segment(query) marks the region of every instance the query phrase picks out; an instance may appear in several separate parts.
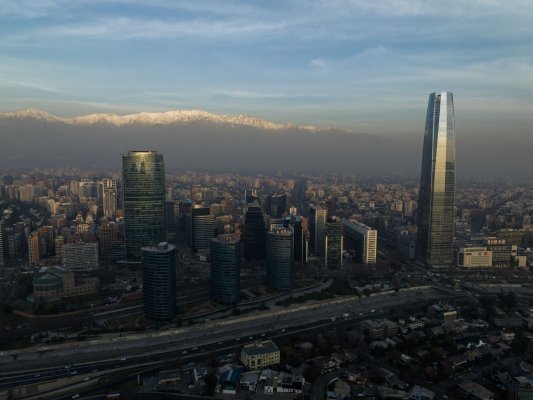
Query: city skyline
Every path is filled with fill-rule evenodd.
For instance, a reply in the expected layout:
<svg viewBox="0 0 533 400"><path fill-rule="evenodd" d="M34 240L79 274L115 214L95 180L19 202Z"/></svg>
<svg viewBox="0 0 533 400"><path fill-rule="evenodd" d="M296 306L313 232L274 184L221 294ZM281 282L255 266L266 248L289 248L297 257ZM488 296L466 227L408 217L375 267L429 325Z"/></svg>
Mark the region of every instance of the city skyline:
<svg viewBox="0 0 533 400"><path fill-rule="evenodd" d="M480 0L471 2L455 1L449 4L430 4L420 1L314 1L258 2L228 1L223 6L212 1L178 3L161 0L147 4L138 1L120 2L101 0L97 2L51 0L40 4L7 0L0 11L0 30L4 39L0 45L1 73L0 89L5 94L0 101L0 111L12 111L34 107L67 116L103 112L125 113L199 108L217 113L254 115L277 122L346 128L361 132L391 136L419 132L418 109L424 106L423 97L436 88L446 88L459 95L461 113L456 116L463 130L472 135L506 134L525 135L531 122L531 51L532 34L529 28L533 6L526 1L497 2Z"/></svg>

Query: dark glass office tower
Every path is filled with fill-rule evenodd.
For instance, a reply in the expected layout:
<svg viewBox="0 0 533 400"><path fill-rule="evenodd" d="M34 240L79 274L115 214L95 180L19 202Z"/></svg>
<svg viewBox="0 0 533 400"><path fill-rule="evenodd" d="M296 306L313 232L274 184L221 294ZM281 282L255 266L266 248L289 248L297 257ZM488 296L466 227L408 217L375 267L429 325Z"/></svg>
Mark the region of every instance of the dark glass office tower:
<svg viewBox="0 0 533 400"><path fill-rule="evenodd" d="M269 288L283 292L290 291L292 287L293 245L293 235L291 231L283 227L274 227L271 231L267 232L266 251L266 281Z"/></svg>
<svg viewBox="0 0 533 400"><path fill-rule="evenodd" d="M175 246L165 242L155 245L142 248L143 280L144 309L146 317L154 321L163 322L172 320L176 314L176 259Z"/></svg>
<svg viewBox="0 0 533 400"><path fill-rule="evenodd" d="M307 262L307 243L304 230L302 224L302 217L297 216L293 225L294 245L294 261L298 262L303 265Z"/></svg>
<svg viewBox="0 0 533 400"><path fill-rule="evenodd" d="M239 250L240 240L230 233L211 239L211 296L214 301L224 304L237 304L240 296L240 257Z"/></svg>
<svg viewBox="0 0 533 400"><path fill-rule="evenodd" d="M141 262L141 248L148 245L154 245L166 240L165 213L165 173L163 156L155 151L131 151L122 156L123 199L124 215L124 225L126 256L126 260L130 262Z"/></svg>
<svg viewBox="0 0 533 400"><path fill-rule="evenodd" d="M325 257L325 227L327 216L327 209L322 206L318 206L314 204L309 206L309 215L310 213L309 221L310 239L311 251L315 256L320 257Z"/></svg>
<svg viewBox="0 0 533 400"><path fill-rule="evenodd" d="M417 216L417 236L416 257L418 261L429 267L451 266L453 261L454 213L455 191L455 126L453 96L451 92L442 92L440 94L432 93L429 98L424 138L419 196Z"/></svg>
<svg viewBox="0 0 533 400"><path fill-rule="evenodd" d="M277 193L279 194L274 194L267 196L266 203L266 211L269 216L276 218L281 218L284 214L286 210L286 193Z"/></svg>
<svg viewBox="0 0 533 400"><path fill-rule="evenodd" d="M254 202L251 206L249 206L245 214L244 231L245 257L247 261L254 260L261 260L265 258L265 221L263 213L258 203Z"/></svg>
<svg viewBox="0 0 533 400"><path fill-rule="evenodd" d="M325 264L327 268L334 269L339 269L342 265L343 239L341 218L335 217L331 217L327 220L325 229L326 235Z"/></svg>
<svg viewBox="0 0 533 400"><path fill-rule="evenodd" d="M188 245L189 245L194 253L201 251L206 251L210 249L210 242L215 234L215 216L211 214L209 207L198 205L193 205L186 217L186 237Z"/></svg>

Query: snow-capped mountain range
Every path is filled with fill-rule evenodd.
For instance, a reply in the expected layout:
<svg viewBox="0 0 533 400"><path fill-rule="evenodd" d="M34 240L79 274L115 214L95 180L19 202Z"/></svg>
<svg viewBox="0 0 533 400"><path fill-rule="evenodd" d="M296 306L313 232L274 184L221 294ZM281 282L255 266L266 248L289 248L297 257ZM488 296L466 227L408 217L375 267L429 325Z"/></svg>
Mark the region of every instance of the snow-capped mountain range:
<svg viewBox="0 0 533 400"><path fill-rule="evenodd" d="M164 112L143 112L134 114L120 115L109 113L101 113L75 117L61 117L36 109L28 109L21 111L0 113L0 120L13 119L20 120L24 119L31 120L37 120L52 123L63 123L73 125L84 125L105 124L117 126L125 126L137 124L142 125L160 125L183 124L195 122L208 122L220 124L247 126L260 129L275 130L298 129L313 132L321 130L328 130L312 126L274 123L257 117L242 114L236 115L215 114L202 110L176 110Z"/></svg>

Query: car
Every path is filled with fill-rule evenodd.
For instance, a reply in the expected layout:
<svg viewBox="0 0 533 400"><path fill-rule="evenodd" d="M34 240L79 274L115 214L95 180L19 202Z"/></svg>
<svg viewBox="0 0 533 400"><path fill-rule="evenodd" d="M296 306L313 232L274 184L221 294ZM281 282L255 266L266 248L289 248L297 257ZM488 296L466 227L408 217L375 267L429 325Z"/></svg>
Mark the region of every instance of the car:
<svg viewBox="0 0 533 400"><path fill-rule="evenodd" d="M373 309L369 312L373 313L377 310Z"/></svg>
<svg viewBox="0 0 533 400"><path fill-rule="evenodd" d="M185 350L181 353L183 354L187 354L187 350Z"/></svg>
<svg viewBox="0 0 533 400"><path fill-rule="evenodd" d="M194 351L198 350L198 347L196 346L191 349Z"/></svg>
<svg viewBox="0 0 533 400"><path fill-rule="evenodd" d="M75 399L80 398L80 394L75 394L70 398Z"/></svg>
<svg viewBox="0 0 533 400"><path fill-rule="evenodd" d="M77 373L77 371L75 370L70 373L72 375L76 375Z"/></svg>
<svg viewBox="0 0 533 400"><path fill-rule="evenodd" d="M120 361L125 361L128 359L126 357L122 357L121 359L120 357Z"/></svg>
<svg viewBox="0 0 533 400"><path fill-rule="evenodd" d="M287 330L284 328L280 331L283 333Z"/></svg>
<svg viewBox="0 0 533 400"><path fill-rule="evenodd" d="M266 333L262 333L261 336L261 337L265 337L266 335Z"/></svg>
<svg viewBox="0 0 533 400"><path fill-rule="evenodd" d="M253 338L253 336L251 336L247 339L252 340Z"/></svg>
<svg viewBox="0 0 533 400"><path fill-rule="evenodd" d="M85 377L84 377L83 381L88 381L92 378L88 376L87 376Z"/></svg>

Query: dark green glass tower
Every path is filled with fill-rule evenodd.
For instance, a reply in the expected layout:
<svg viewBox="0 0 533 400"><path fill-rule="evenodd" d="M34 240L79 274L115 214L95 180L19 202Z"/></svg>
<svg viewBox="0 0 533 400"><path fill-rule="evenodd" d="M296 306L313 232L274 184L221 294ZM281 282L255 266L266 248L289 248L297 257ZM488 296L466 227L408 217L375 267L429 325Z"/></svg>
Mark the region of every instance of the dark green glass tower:
<svg viewBox="0 0 533 400"><path fill-rule="evenodd" d="M240 240L233 235L229 234L224 234L212 239L211 240L211 296L214 301L224 304L237 304L240 296Z"/></svg>
<svg viewBox="0 0 533 400"><path fill-rule="evenodd" d="M292 290L293 262L293 234L290 230L283 227L274 227L271 231L267 232L266 249L266 278L267 286L272 289L283 292Z"/></svg>
<svg viewBox="0 0 533 400"><path fill-rule="evenodd" d="M141 247L153 245L166 241L165 210L165 173L163 156L155 151L129 151L127 155L122 156L123 201L124 213L124 222L126 261L131 262L141 262Z"/></svg>
<svg viewBox="0 0 533 400"><path fill-rule="evenodd" d="M444 267L453 265L454 212L455 196L455 125L453 95L449 92L441 92L440 94L434 93L430 94L426 119L422 160L419 197L417 215L417 234L416 257L419 262L429 267Z"/></svg>
<svg viewBox="0 0 533 400"><path fill-rule="evenodd" d="M143 282L144 309L146 317L154 321L163 322L172 320L176 315L176 263L175 246L165 242L155 245L142 248Z"/></svg>

